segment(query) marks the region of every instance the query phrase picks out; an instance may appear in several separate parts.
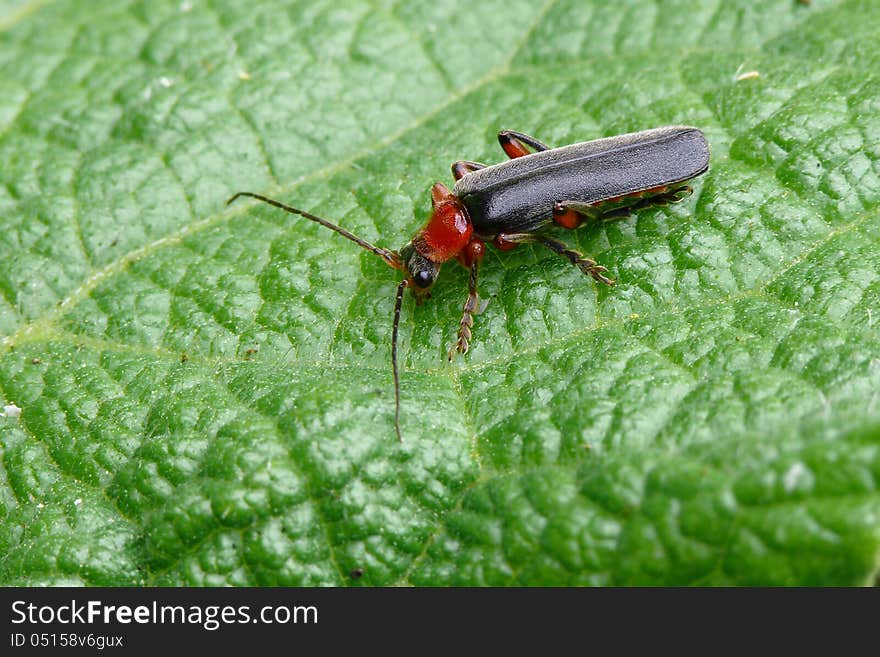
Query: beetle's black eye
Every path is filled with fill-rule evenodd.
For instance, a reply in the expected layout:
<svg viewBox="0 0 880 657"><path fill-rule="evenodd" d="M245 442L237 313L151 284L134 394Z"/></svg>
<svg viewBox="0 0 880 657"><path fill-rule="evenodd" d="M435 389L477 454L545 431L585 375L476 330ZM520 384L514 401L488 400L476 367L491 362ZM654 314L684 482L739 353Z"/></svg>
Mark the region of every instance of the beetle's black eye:
<svg viewBox="0 0 880 657"><path fill-rule="evenodd" d="M405 272L412 285L411 291L424 299L427 290L434 284L440 269L440 264L433 262L422 255L417 251L411 242L400 250L400 256L404 263Z"/></svg>
<svg viewBox="0 0 880 657"><path fill-rule="evenodd" d="M422 270L415 273L413 277L414 281L418 287L422 288L426 288L432 285L434 281L434 275L431 271L427 270Z"/></svg>

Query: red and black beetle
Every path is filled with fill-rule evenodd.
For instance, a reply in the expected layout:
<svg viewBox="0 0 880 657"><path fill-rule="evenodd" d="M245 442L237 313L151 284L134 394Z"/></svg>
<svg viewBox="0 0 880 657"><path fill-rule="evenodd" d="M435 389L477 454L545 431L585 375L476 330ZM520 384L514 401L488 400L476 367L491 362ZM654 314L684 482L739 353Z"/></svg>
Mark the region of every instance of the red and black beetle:
<svg viewBox="0 0 880 657"><path fill-rule="evenodd" d="M397 341L400 311L404 289L408 287L418 303L427 298L443 263L454 258L470 271L468 299L464 303L456 345L449 350L449 358L468 351L474 315L480 310L477 288L479 266L488 241L504 251L523 243L536 243L551 249L600 282L613 286L614 281L605 276L607 269L541 230L553 224L573 230L586 220L601 221L625 216L638 209L680 201L693 191L686 183L709 169L709 146L701 130L686 126L669 126L553 148L527 135L507 130L498 133L499 143L511 160L491 166L469 161L457 161L451 166L456 183L451 193L441 182L432 187L433 212L425 226L399 252L377 247L325 219L256 193L238 192L226 204L246 195L324 225L382 258L389 265L405 274L397 289L392 334L392 365L395 388L395 428L399 439L400 388L397 361Z"/></svg>

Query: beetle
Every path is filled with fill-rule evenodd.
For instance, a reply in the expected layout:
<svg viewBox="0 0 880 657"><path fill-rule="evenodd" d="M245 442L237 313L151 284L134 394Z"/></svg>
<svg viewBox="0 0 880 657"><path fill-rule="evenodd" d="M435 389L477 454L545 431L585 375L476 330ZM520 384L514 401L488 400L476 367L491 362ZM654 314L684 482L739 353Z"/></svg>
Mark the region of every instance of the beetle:
<svg viewBox="0 0 880 657"><path fill-rule="evenodd" d="M572 230L586 221L599 222L626 216L639 209L678 202L693 193L688 182L708 171L709 151L707 139L699 129L688 126L668 126L553 148L524 133L508 130L498 132L498 141L510 160L494 165L462 160L452 164L452 174L456 181L452 191L438 181L431 189L432 212L427 222L402 249L395 251L374 245L326 219L254 192L238 192L227 201L227 205L241 197L250 197L325 226L382 258L387 264L405 274L396 291L392 330L392 367L395 391L395 430L400 441L400 388L397 355L399 321L404 290L409 288L418 305L428 298L443 263L454 258L470 272L467 297L463 307L456 344L449 350L448 357L468 352L475 315L481 311L477 288L479 267L488 241L503 252L524 243L540 244L561 256L600 283L613 285L606 268L543 231L553 225Z"/></svg>

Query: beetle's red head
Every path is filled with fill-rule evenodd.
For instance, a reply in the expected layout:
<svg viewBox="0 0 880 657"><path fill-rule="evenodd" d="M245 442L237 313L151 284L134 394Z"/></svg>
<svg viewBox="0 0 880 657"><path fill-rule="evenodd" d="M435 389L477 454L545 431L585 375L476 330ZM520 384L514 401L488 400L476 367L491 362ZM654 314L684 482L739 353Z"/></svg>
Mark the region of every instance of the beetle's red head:
<svg viewBox="0 0 880 657"><path fill-rule="evenodd" d="M457 198L441 183L436 183L432 188L432 213L427 223L416 235L411 242L400 250L400 259L412 293L419 302L430 295L430 289L437 277L442 263L456 256L468 243L474 230L466 209Z"/></svg>

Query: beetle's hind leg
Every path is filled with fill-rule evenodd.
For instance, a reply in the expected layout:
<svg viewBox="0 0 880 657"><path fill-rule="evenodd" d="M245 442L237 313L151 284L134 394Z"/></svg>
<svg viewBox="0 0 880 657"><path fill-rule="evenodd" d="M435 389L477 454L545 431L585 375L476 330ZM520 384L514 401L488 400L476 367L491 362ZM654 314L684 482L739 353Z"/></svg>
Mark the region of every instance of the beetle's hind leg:
<svg viewBox="0 0 880 657"><path fill-rule="evenodd" d="M536 233L513 233L511 234L500 234L495 237L496 244L537 243L566 258L573 265L596 280L610 286L614 285L615 281L604 275L608 270L597 262L570 248L562 241Z"/></svg>
<svg viewBox="0 0 880 657"><path fill-rule="evenodd" d="M527 155L533 152L549 150L550 147L536 139L526 134L510 130L503 130L498 133L498 139L501 146L509 158L513 159Z"/></svg>
<svg viewBox="0 0 880 657"><path fill-rule="evenodd" d="M597 221L603 219L604 215L598 207L593 205L578 202L568 201L558 201L553 204L552 211L553 220L557 225L572 230L577 228L586 220L592 220Z"/></svg>
<svg viewBox="0 0 880 657"><path fill-rule="evenodd" d="M612 208L600 213L598 218L603 221L616 219L626 217L639 210L655 207L659 207L677 203L682 201L693 193L693 188L688 185L684 185L677 188L666 190L662 192L643 196L634 196L633 202L620 207Z"/></svg>
<svg viewBox="0 0 880 657"><path fill-rule="evenodd" d="M585 220L598 221L607 221L626 217L639 210L648 208L668 205L682 201L693 193L693 188L688 185L682 185L674 188L657 188L626 196L609 199L593 204L589 204L573 201L559 201L554 203L552 210L553 221L558 225L567 229L577 229Z"/></svg>
<svg viewBox="0 0 880 657"><path fill-rule="evenodd" d="M455 180L459 180L467 174L484 168L488 165L471 161L456 161L451 166L451 170Z"/></svg>

